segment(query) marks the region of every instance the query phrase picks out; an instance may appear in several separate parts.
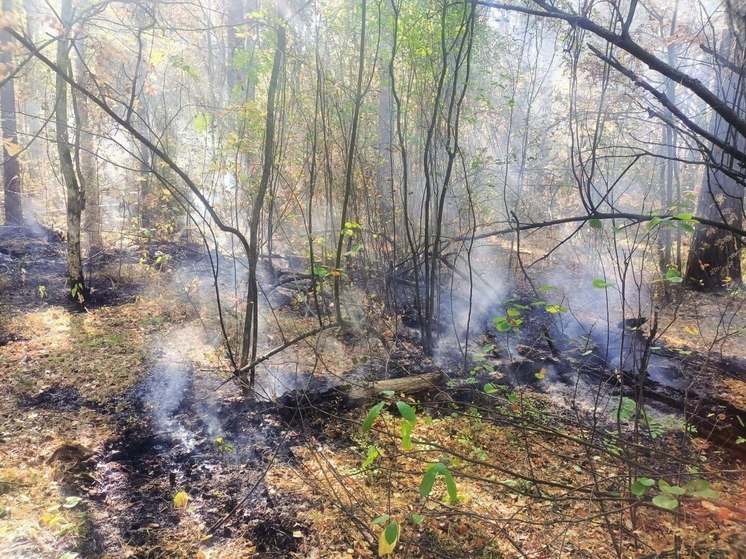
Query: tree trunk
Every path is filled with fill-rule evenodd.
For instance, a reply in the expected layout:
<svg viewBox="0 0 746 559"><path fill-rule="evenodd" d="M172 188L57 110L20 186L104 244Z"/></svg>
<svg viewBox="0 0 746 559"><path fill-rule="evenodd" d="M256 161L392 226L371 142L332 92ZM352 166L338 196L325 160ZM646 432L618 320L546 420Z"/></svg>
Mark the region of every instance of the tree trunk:
<svg viewBox="0 0 746 559"><path fill-rule="evenodd" d="M2 115L3 165L4 200L5 220L5 225L22 225L24 221L22 212L20 167L16 152L18 145L16 119L16 103L14 83L14 79L10 79L2 88L0 92L0 107ZM12 65L12 56L10 46L10 38L4 30L0 34L0 63L8 70ZM13 13L13 8L11 0L2 0L2 8L5 13Z"/></svg>
<svg viewBox="0 0 746 559"><path fill-rule="evenodd" d="M263 158L263 167L261 181L253 202L247 255L248 261L247 300L239 366L243 367L255 360L257 352L259 318L258 313L259 289L257 278L257 271L259 258L258 241L261 214L275 162L275 101L281 67L283 63L285 47L285 30L281 22L277 28L277 41L268 91ZM255 370L252 368L240 375L245 394L254 388Z"/></svg>
<svg viewBox="0 0 746 559"><path fill-rule="evenodd" d="M348 222L349 207L354 185L354 161L359 123L359 118L363 95L363 77L365 57L367 0L362 0L361 5L361 25L358 58L357 77L349 141L346 152L344 194L341 211L339 233L336 250L333 290L336 320L339 324L344 321L340 296L341 292L341 282L343 249L346 238L345 232L348 228L344 225Z"/></svg>
<svg viewBox="0 0 746 559"><path fill-rule="evenodd" d="M67 83L62 75L58 73L56 79L56 102L55 106L56 120L56 139L61 171L67 192L67 256L68 274L72 297L82 303L87 295L83 274L81 251L81 214L84 207L84 199L78 183L73 163L68 132ZM57 67L62 74L69 71L69 54L70 42L67 37L72 19L72 11L71 0L62 0L61 11L61 17L64 29L64 35L59 38L57 46Z"/></svg>
<svg viewBox="0 0 746 559"><path fill-rule="evenodd" d="M708 290L720 288L732 282L741 282L740 244L734 235L726 231L697 224L689 253L686 274L686 282L689 287ZM742 228L744 211L743 202L744 181L741 168L732 155L724 153L719 147L713 146L703 180L698 202L697 215L726 223L737 228ZM728 68L721 68L719 89L722 97L731 106L740 111L744 110L744 93L741 78ZM746 140L719 116L715 115L711 130L716 137L724 139L743 152L746 145ZM732 31L725 35L721 44L721 52L739 68L744 63L743 46Z"/></svg>

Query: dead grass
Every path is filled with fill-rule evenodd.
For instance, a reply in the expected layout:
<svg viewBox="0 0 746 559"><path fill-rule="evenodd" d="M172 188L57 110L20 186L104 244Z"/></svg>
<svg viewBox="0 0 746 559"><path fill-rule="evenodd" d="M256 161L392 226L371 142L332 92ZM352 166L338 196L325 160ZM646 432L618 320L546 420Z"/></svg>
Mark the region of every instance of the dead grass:
<svg viewBox="0 0 746 559"><path fill-rule="evenodd" d="M298 485L305 487L307 498L324 495L323 516L316 507L303 516L312 523L328 558L369 557L375 556L357 530L352 529L349 514L353 514L377 537L384 527L372 525L374 519L385 513L402 525L401 557L428 557L430 544L447 556L490 557L514 557L517 552L511 540L530 557L610 557L614 555L599 502L584 493L544 486L540 490L527 480L534 477L577 488L592 489L595 479L603 480L599 488L610 491L628 485L625 464L604 452L587 452L581 444L543 434L530 434L513 427L499 426L460 414L418 423L414 435L420 442L410 450L401 449L400 419L383 412L370 436L362 436L356 429L362 421L361 413L348 425L348 435L359 442L351 448L333 451L320 445L293 449L303 460L300 470L269 477L277 491L297 490ZM675 537L682 537L685 545L703 544L709 536L740 526L713 516L698 502L684 503L681 517L663 514L656 507L639 508L634 527L628 514L613 514L613 524L622 521L624 557L639 557L644 551L673 549ZM448 464L457 481L459 502L450 503L443 478L438 479L429 498L422 498L418 491L426 466L441 460ZM737 480L713 482L713 488L720 491L723 502L739 505L746 481L742 475ZM364 473L359 470L371 445L377 446L381 454ZM703 468L718 477L716 458L710 467ZM418 525L413 520L417 514L424 520ZM607 504L607 512L617 505ZM569 430L568 435L582 435Z"/></svg>

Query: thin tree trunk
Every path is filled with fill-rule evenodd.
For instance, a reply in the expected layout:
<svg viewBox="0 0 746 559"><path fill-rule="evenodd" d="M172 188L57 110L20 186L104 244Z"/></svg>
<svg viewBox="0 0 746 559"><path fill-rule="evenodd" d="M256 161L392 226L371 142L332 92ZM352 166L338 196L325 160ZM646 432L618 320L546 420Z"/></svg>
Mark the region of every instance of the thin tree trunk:
<svg viewBox="0 0 746 559"><path fill-rule="evenodd" d="M0 92L0 108L2 115L3 165L4 204L6 225L22 225L24 221L23 216L21 198L21 182L19 162L15 152L18 146L16 116L16 103L14 79L10 79L2 88ZM0 63L6 68L12 68L12 56L10 46L10 38L4 30L0 34ZM13 8L11 0L2 0L2 8L5 13L12 13Z"/></svg>
<svg viewBox="0 0 746 559"><path fill-rule="evenodd" d="M345 170L345 187L340 220L339 235L336 250L334 277L334 295L335 313L337 322L342 323L340 294L341 288L341 267L342 255L345 238L345 225L348 219L349 204L353 188L354 160L359 122L359 117L363 94L363 81L366 35L367 0L362 0L361 7L361 26L358 56L358 69L349 143L347 152Z"/></svg>
<svg viewBox="0 0 746 559"><path fill-rule="evenodd" d="M81 214L84 207L84 199L78 183L72 159L68 131L67 83L62 74L69 72L69 56L70 42L67 38L73 14L71 0L62 0L61 9L61 17L64 30L64 34L58 39L56 64L60 72L56 77L56 139L61 171L65 184L67 195L67 256L68 274L72 297L82 303L87 295L83 273L81 250Z"/></svg>
<svg viewBox="0 0 746 559"><path fill-rule="evenodd" d="M253 202L248 243L248 281L246 311L243 331L239 368L243 367L254 361L257 353L258 331L258 306L259 292L257 280L257 270L259 257L258 250L258 237L261 215L265 197L269 186L274 164L275 138L275 100L281 68L283 62L285 47L285 30L280 23L277 28L277 44L274 56L273 65L268 91L267 108L263 157L263 169L259 187ZM255 369L251 368L247 371L241 373L241 379L245 394L254 388Z"/></svg>

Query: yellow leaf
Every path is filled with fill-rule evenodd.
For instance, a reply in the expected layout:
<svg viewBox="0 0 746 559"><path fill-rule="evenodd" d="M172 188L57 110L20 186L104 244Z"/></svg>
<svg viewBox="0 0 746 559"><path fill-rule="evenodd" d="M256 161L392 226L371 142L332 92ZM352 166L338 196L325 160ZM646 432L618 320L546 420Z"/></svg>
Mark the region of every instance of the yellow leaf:
<svg viewBox="0 0 746 559"><path fill-rule="evenodd" d="M535 375L536 378L542 380L540 379L544 379L546 375L546 368L544 367L542 367Z"/></svg>
<svg viewBox="0 0 746 559"><path fill-rule="evenodd" d="M175 495L173 500L175 508L186 508L189 498L188 494L184 491L180 491Z"/></svg>
<svg viewBox="0 0 746 559"><path fill-rule="evenodd" d="M6 150L9 156L13 157L19 154L22 149L20 145L9 140L4 140L3 142Z"/></svg>
<svg viewBox="0 0 746 559"><path fill-rule="evenodd" d="M698 329L696 327L689 325L685 325L684 330L689 334L694 335L698 335L699 333Z"/></svg>
<svg viewBox="0 0 746 559"><path fill-rule="evenodd" d="M398 543L399 531L398 522L392 521L381 533L379 537L378 548L378 556L381 557L391 554Z"/></svg>

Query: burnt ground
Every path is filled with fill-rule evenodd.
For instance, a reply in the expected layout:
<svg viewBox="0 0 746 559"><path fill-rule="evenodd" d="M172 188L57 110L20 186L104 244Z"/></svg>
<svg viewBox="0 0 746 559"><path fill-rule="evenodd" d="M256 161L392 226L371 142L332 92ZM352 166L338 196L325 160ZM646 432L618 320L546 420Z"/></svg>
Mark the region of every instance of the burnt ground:
<svg viewBox="0 0 746 559"><path fill-rule="evenodd" d="M54 411L75 411L81 407L87 407L113 417L119 434L106 442L102 452L96 453L71 445L60 447L49 461L64 463L63 492L75 495L85 494L88 498L87 508L92 518L104 517L108 520L102 523L90 522L79 550L83 557L117 556L126 549L147 547L168 549L167 540L159 541L157 533L171 539L185 516L171 502L176 491L185 491L190 497L190 510L207 527L219 524L212 536L217 539L231 538L235 533L249 536L260 556L285 556L298 550L305 527L295 519L298 509L309 505L287 495L270 493L260 476L273 462L292 462L291 446L297 443L297 433L289 430L267 404L247 405L239 400L225 406L213 416L221 423L225 444L219 444L195 406L192 381L188 383L179 406L172 412L173 431L161 431L152 421L147 397L149 379L103 404L87 400L73 387L55 387L25 400L21 406ZM117 514L112 517L108 509L116 502ZM241 510L230 515L241 500Z"/></svg>
<svg viewBox="0 0 746 559"><path fill-rule="evenodd" d="M54 384L32 394L21 394L16 405L23 410L74 414L85 408L108 418L115 434L97 451L75 444L61 444L47 460L58 472L62 494L87 496L85 508L87 518L78 552L82 557L123 556L139 548L134 557L170 556L168 548L186 513L173 505L174 492L183 491L189 495L189 515L199 518L200 527L218 526L210 537L218 539L239 535L249 538L259 556L284 557L298 550L305 529L295 518L298 507L308 506L285 494L270 494L260 475L273 463L292 461L291 445L296 443L297 433L290 431L268 403L247 403L240 399L221 402L218 409L209 410L210 424L205 422L204 407L196 403L193 368L189 365L180 375L187 380L181 388L176 405L158 412L160 402L151 395L170 379L157 379L158 363L149 362L150 373L128 389L103 400L84 396L76 386ZM0 253L0 266L11 286L3 290L3 306L17 313L52 307L75 313L130 304L146 293L147 287L142 281L120 273L122 268L136 264L150 266L154 272L166 274L176 266L206 258L194 247L155 242L110 253L98 253L86 262L86 270L95 270L90 281L92 292L83 305L69 298L65 283L64 245L58 237L23 230L4 240ZM0 346L24 341L24 337L7 330L0 324ZM220 443L213 424L220 425ZM207 393L221 383L202 388ZM229 515L241 500L242 508ZM116 514L112 515L111 504L116 503ZM167 254L166 262L158 257Z"/></svg>
<svg viewBox="0 0 746 559"><path fill-rule="evenodd" d="M303 476L305 455L297 449L319 445L342 453L356 446L348 431L328 426L347 412L328 399L311 400L297 392L280 406L270 401L248 401L240 398L213 366L200 366L187 357L186 345L172 353L154 348L170 342L164 331L175 316L154 313L139 320L145 347L141 372L108 394L51 374L31 370L34 380L10 392L14 410L2 413L6 421L0 452L21 429L23 418L38 417L74 421L93 413L104 434L99 437L70 436L63 427L40 439L44 465L63 496L83 496L83 501L70 509L77 514L73 547L80 557L194 557L211 548L224 557L357 556L376 548L369 527L361 527L362 541L343 543L338 553L318 554L328 544L308 519L325 512L322 496L308 491L278 491L276 483L268 483L266 474L276 466ZM526 327L509 348L491 350L484 358L494 371L468 374L457 354L445 352L435 361L416 351L416 332L404 329L393 353L384 359L368 359L347 371L347 379L369 380L428 372L449 367L450 381L427 407L434 417L446 417L460 406L487 406L483 388L488 382L505 386L506 392L525 388L571 401L580 381L589 387L605 386L609 396L631 394L635 378L614 372L598 351L579 356L575 341L552 329L544 314L534 310L526 315ZM1 242L0 264L3 313L14 315L52 309L78 314L135 305L150 292L142 274L127 273L128 266L146 267L154 278L165 277L178 266L205 260L198 248L164 243L130 247L118 252L97 254L87 264L94 272L90 299L82 306L69 299L65 286L64 245L55 237L30 238L19 236ZM712 361L699 353L662 348L656 350L668 372L666 377L648 381L648 395L664 410L717 419L699 433L737 453L724 459L731 468L739 465L742 409L712 393L720 374L744 380L746 366L739 361ZM60 531L61 546L46 548L28 536L12 539L6 550L10 557L56 557L70 547L69 533ZM426 530L414 547L418 556L464 557ZM0 325L0 347L24 347L29 356L32 335L9 327L6 319ZM85 339L85 349L104 347L110 354L126 343L113 334ZM311 393L323 394L336 382L324 377L309 384ZM559 413L572 421L585 416L581 409L569 408ZM180 491L189 495L188 507L175 507L174 498ZM686 386L691 407L681 406L681 386ZM690 379L685 376L688 368L710 372ZM487 329L479 344L495 341ZM220 552L227 547L235 550L234 556ZM552 345L543 333L548 324ZM177 320L188 320L188 314L176 314Z"/></svg>

